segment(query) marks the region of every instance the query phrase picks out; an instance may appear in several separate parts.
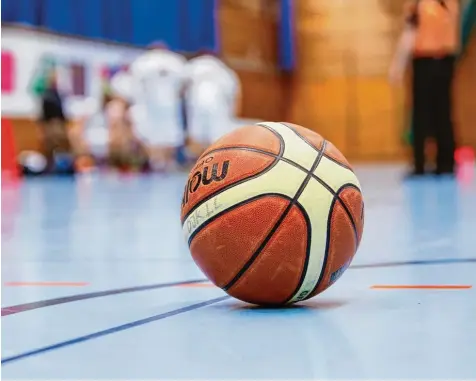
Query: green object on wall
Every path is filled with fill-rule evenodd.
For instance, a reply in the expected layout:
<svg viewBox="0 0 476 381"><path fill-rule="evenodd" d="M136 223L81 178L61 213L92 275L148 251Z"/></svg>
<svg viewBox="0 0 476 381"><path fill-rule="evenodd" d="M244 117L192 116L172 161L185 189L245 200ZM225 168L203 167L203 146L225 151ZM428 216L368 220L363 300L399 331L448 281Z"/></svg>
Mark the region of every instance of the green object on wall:
<svg viewBox="0 0 476 381"><path fill-rule="evenodd" d="M32 82L30 88L34 95L41 96L48 86L50 79L50 75L51 71L55 69L56 63L54 59L50 57L43 57L40 61L35 73L32 78Z"/></svg>
<svg viewBox="0 0 476 381"><path fill-rule="evenodd" d="M472 33L476 25L476 0L470 0L466 6L463 11L462 23L461 36L462 39L461 44L462 48L459 57L463 56L465 52L470 40L472 36ZM403 139L405 143L411 145L413 140L412 137L412 129L411 127L405 131L403 135ZM411 120L411 113L410 115L410 122Z"/></svg>

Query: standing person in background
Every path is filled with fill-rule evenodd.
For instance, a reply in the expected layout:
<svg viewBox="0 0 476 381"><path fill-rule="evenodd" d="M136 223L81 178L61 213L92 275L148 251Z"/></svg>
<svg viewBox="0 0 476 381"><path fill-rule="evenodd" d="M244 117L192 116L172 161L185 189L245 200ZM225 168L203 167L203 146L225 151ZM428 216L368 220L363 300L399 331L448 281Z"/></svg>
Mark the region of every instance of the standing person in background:
<svg viewBox="0 0 476 381"><path fill-rule="evenodd" d="M186 61L184 57L167 49L164 44L152 44L152 48L134 61L130 68L134 82L135 104L131 109L131 116L137 132L141 135L147 148L151 169L160 171L174 168L176 163L175 158L176 152L179 147L183 146L185 139L182 121L181 99L180 95L183 87L183 72Z"/></svg>
<svg viewBox="0 0 476 381"><path fill-rule="evenodd" d="M74 173L73 158L70 156L72 152L67 129L67 119L64 112L62 95L60 93L58 86L56 67L52 66L46 74L41 90L37 88L37 93L41 99L41 112L40 123L42 134L43 152L45 153L47 166L46 172L52 173L57 172ZM68 162L58 168L57 163L58 158L63 155Z"/></svg>
<svg viewBox="0 0 476 381"><path fill-rule="evenodd" d="M212 143L233 129L234 119L241 102L240 82L237 74L212 53L204 51L189 61L186 68L187 84L185 97L186 101L188 137L189 141L188 147L192 155L197 157Z"/></svg>
<svg viewBox="0 0 476 381"><path fill-rule="evenodd" d="M407 5L405 28L402 34L395 57L390 70L390 78L392 82L398 82L402 80L407 63L412 58L413 73L412 86L413 110L412 132L413 138L413 170L410 176L419 176L425 174L425 140L430 134L436 138L437 149L436 174L454 174L454 158L455 142L452 119L452 100L451 93L455 64L455 59L459 49L460 41L459 31L460 11L460 5L458 0L412 0Z"/></svg>

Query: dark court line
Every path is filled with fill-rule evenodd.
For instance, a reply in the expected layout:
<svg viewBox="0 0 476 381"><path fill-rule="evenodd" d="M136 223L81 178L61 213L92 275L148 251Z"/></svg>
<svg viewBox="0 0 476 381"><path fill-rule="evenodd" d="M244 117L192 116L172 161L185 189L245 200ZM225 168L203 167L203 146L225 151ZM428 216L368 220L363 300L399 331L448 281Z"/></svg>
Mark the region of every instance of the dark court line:
<svg viewBox="0 0 476 381"><path fill-rule="evenodd" d="M1 309L1 317L28 311L51 306L95 298L104 297L113 295L157 289L206 282L207 278L194 280L156 284L134 287L109 290L97 292L81 294L45 300L6 307ZM429 265L468 263L476 263L476 258L448 258L444 259L424 260L376 263L351 265L349 269L361 269L382 268L408 266Z"/></svg>
<svg viewBox="0 0 476 381"><path fill-rule="evenodd" d="M118 289L109 290L89 293L79 294L34 302L5 307L1 309L1 317L19 313L56 305L74 302L83 300L127 293L144 291L163 288L199 283L207 281L206 279L198 279L196 280L190 280L186 281L162 283L140 286Z"/></svg>
<svg viewBox="0 0 476 381"><path fill-rule="evenodd" d="M4 358L2 358L1 363L3 365L44 353L69 346L95 339L108 335L116 333L150 323L156 321L171 317L211 305L225 300L231 297L229 297L228 295L208 300L163 313L114 327L104 330L98 331L94 333L78 337L51 345L39 348L12 356Z"/></svg>
<svg viewBox="0 0 476 381"><path fill-rule="evenodd" d="M226 295L224 296L189 305L170 311L107 329L54 344L25 352L12 356L1 359L2 366L3 365L51 351L91 340L115 333L130 329L156 321L171 317L197 309L221 302L231 297ZM454 263L471 263L476 262L476 258L450 258L446 259L422 260L394 262L355 265L350 268L357 269L419 265L451 264ZM107 291L96 293L76 295L81 298L76 300L81 300L94 297L105 296L121 293L138 291L164 287L176 286L184 284L200 283L206 280L193 280L195 281L178 282L129 288L125 289ZM53 304L67 303L75 296L58 299L69 299L69 301L57 303ZM57 299L42 302L45 303L50 302Z"/></svg>

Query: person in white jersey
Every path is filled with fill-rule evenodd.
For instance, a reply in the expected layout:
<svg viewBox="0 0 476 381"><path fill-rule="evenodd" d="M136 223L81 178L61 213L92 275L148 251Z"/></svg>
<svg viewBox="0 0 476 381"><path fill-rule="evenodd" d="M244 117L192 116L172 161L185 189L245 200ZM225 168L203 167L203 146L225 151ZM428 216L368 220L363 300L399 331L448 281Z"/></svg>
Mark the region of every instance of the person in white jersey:
<svg viewBox="0 0 476 381"><path fill-rule="evenodd" d="M236 73L217 57L213 53L205 51L188 61L186 69L187 84L186 93L187 129L188 130L189 148L193 156L198 156L212 143L233 129L235 116L240 104L240 82Z"/></svg>
<svg viewBox="0 0 476 381"><path fill-rule="evenodd" d="M130 110L132 120L139 136L141 136L148 151L151 168L155 170L167 170L175 167L175 154L178 147L183 146L185 139L182 120L181 99L181 94L183 86L183 76L186 59L182 56L167 49L165 45L161 43L152 44L151 49L135 60L130 67L134 82L135 104Z"/></svg>

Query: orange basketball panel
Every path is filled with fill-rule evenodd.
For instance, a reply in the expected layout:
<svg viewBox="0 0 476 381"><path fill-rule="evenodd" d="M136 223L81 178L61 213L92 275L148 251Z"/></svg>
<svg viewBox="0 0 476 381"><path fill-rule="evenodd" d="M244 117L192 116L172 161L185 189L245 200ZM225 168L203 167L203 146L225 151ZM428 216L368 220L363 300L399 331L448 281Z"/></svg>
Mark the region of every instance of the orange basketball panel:
<svg viewBox="0 0 476 381"><path fill-rule="evenodd" d="M324 138L316 132L304 127L295 124L289 123L284 123L288 126L292 128L309 143L313 145L317 150L321 149ZM349 168L351 168L350 164L342 153L337 149L333 143L327 141L325 152L326 156L335 161L340 163Z"/></svg>
<svg viewBox="0 0 476 381"><path fill-rule="evenodd" d="M343 189L339 194L339 198L345 205L349 212L352 217L353 222L357 233L357 246L359 245L362 238L363 231L364 225L364 206L362 194L360 192L357 188L350 186Z"/></svg>
<svg viewBox="0 0 476 381"><path fill-rule="evenodd" d="M193 259L209 279L219 287L223 287L229 283L256 251L277 221L290 202L287 198L271 195L264 195L237 206L214 219L200 230L191 240L190 249Z"/></svg>
<svg viewBox="0 0 476 381"><path fill-rule="evenodd" d="M269 241L251 266L227 292L238 299L257 304L282 304L292 297L297 290L305 265L308 248L310 241L309 225L305 216L298 206L294 205L272 236Z"/></svg>
<svg viewBox="0 0 476 381"><path fill-rule="evenodd" d="M208 147L201 157L205 157L208 153L217 149L224 149L232 147L242 147L262 150L277 155L280 153L282 147L279 135L267 128L259 125L255 125L253 126L247 126L241 127L220 138L213 144Z"/></svg>
<svg viewBox="0 0 476 381"><path fill-rule="evenodd" d="M350 169L351 169L351 166L345 157L332 143L328 141L326 147L325 151L325 155L333 160L342 164Z"/></svg>
<svg viewBox="0 0 476 381"><path fill-rule="evenodd" d="M277 160L275 157L266 155L261 153L242 150L227 150L212 152L202 157L192 171L187 181L183 195L182 204L181 218L183 222L188 213L198 204L214 194L245 179L249 179L258 175L270 167Z"/></svg>

